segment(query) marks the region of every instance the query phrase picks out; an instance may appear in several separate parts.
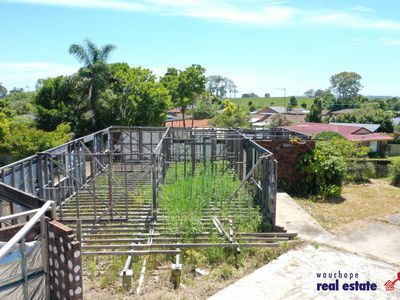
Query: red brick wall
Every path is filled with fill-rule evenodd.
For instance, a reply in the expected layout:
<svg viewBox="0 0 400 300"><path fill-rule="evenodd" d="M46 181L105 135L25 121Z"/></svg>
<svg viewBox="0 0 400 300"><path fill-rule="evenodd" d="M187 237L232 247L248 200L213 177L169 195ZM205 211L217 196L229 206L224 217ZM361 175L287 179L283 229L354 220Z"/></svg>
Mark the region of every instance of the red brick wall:
<svg viewBox="0 0 400 300"><path fill-rule="evenodd" d="M290 183L295 183L301 180L301 176L296 168L297 163L299 158L306 153L312 151L315 146L315 141L304 141L300 143L293 142L293 143L288 140L280 141L265 140L263 141L255 141L260 145L273 153L275 158L278 162L278 180L282 180L286 181Z"/></svg>

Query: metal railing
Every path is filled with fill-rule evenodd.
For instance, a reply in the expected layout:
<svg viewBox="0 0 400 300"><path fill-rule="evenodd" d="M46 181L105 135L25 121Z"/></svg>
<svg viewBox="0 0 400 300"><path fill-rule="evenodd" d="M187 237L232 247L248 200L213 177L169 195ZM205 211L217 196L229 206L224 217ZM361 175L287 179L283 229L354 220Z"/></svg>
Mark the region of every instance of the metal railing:
<svg viewBox="0 0 400 300"><path fill-rule="evenodd" d="M39 235L42 266L42 270L39 271L44 273L46 290L45 293L47 299L49 298L48 269L48 232L46 224L46 213L50 210L53 220L55 217L55 202L51 201L47 201L40 209L36 209L7 216L0 218L0 223L15 219L22 217L31 217L29 221L2 247L0 249L0 260L8 255L14 248L19 247L21 263L21 272L22 282L19 284L23 286L23 294L25 300L29 299L28 283L29 279L26 247L27 236L38 222L40 223L40 231Z"/></svg>

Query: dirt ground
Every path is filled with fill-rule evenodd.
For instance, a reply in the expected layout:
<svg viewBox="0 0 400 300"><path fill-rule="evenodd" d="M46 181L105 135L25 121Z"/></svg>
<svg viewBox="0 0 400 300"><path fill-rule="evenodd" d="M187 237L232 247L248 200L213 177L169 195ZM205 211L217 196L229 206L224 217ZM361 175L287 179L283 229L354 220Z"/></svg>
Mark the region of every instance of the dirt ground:
<svg viewBox="0 0 400 300"><path fill-rule="evenodd" d="M165 262L158 263L155 259L149 262L149 268L152 270L147 270L144 283L139 297L136 293L136 289L138 278L136 271L132 290L128 292L123 291L121 287L121 278L117 278L115 282L106 288L101 288L105 284L101 284L104 273L101 269L111 267L98 265L96 270L91 270L93 274L89 274L89 271L84 272L84 294L86 299L97 299L101 300L120 299L147 299L151 300L156 299L205 299L226 287L232 283L290 250L295 249L301 246L303 242L297 241L287 243L283 243L280 247L267 249L248 250L240 260L239 268L237 268L231 263L224 263L210 267L202 265L201 269L208 272L208 275L201 275L194 271L197 266L186 264L183 265L181 281L181 287L175 291L170 281L171 269L171 263Z"/></svg>

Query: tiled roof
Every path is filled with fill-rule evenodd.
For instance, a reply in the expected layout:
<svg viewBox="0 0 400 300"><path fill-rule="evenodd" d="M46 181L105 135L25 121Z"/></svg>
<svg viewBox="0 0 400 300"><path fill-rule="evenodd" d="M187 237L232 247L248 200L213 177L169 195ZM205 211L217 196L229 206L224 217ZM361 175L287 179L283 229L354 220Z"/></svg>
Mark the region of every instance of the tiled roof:
<svg viewBox="0 0 400 300"><path fill-rule="evenodd" d="M209 123L210 119L202 119L200 120L194 120L193 125L193 127L200 128L205 128L210 127ZM165 126L168 127L183 127L183 121L181 120L177 121L169 121L165 122ZM186 127L191 127L192 125L192 120L190 119L186 119L185 122Z"/></svg>
<svg viewBox="0 0 400 300"><path fill-rule="evenodd" d="M384 141L391 140L394 138L388 134L380 133L372 133L367 129L356 126L347 126L330 124L316 123L303 123L295 125L283 127L286 129L309 136L314 136L322 132L336 132L340 134L350 141Z"/></svg>

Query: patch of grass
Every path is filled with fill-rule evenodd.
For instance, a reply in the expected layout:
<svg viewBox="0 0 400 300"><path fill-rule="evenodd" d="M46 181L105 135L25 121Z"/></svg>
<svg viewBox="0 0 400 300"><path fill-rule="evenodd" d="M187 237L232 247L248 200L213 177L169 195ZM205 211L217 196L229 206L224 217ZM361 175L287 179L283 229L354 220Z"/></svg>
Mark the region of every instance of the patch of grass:
<svg viewBox="0 0 400 300"><path fill-rule="evenodd" d="M374 217L385 214L400 212L400 192L399 188L390 185L390 181L386 179L371 179L371 183L363 184L349 184L344 186L342 194L342 198L337 201L332 201L314 202L309 199L299 198L295 198L296 202L315 218L322 226L328 230L334 230L350 222L357 220Z"/></svg>
<svg viewBox="0 0 400 300"><path fill-rule="evenodd" d="M240 183L240 179L231 171L221 167L217 167L219 163L210 164L210 162L197 164L194 174L185 167L184 163L180 162L168 170L166 178L166 182L162 187L159 203L159 207L164 213L166 217L166 223L171 232L177 231L182 232L187 240L193 238L195 233L201 232L208 229L201 220L205 215L204 211L207 209L215 209L217 215L223 217L231 217L238 226L237 230L246 231L258 231L261 225L262 217L259 209L254 204L252 191L246 188L241 189L236 198L232 200L232 194L236 190ZM246 209L246 214L237 213L234 205L239 204Z"/></svg>
<svg viewBox="0 0 400 300"><path fill-rule="evenodd" d="M248 102L251 101L256 108L257 109L264 108L270 106L285 106L285 107L289 104L290 100L290 96L286 97L286 103L284 97L279 97L265 98L261 97L257 98L241 98L231 99L231 101L237 105L242 108L247 108L248 106ZM302 103L306 103L307 104L307 108L308 110L311 106L313 102L313 98L301 97L297 98L298 107L300 107Z"/></svg>
<svg viewBox="0 0 400 300"><path fill-rule="evenodd" d="M233 269L232 265L226 264L224 264L220 266L214 273L215 278L219 280L228 280L232 278L233 274Z"/></svg>

